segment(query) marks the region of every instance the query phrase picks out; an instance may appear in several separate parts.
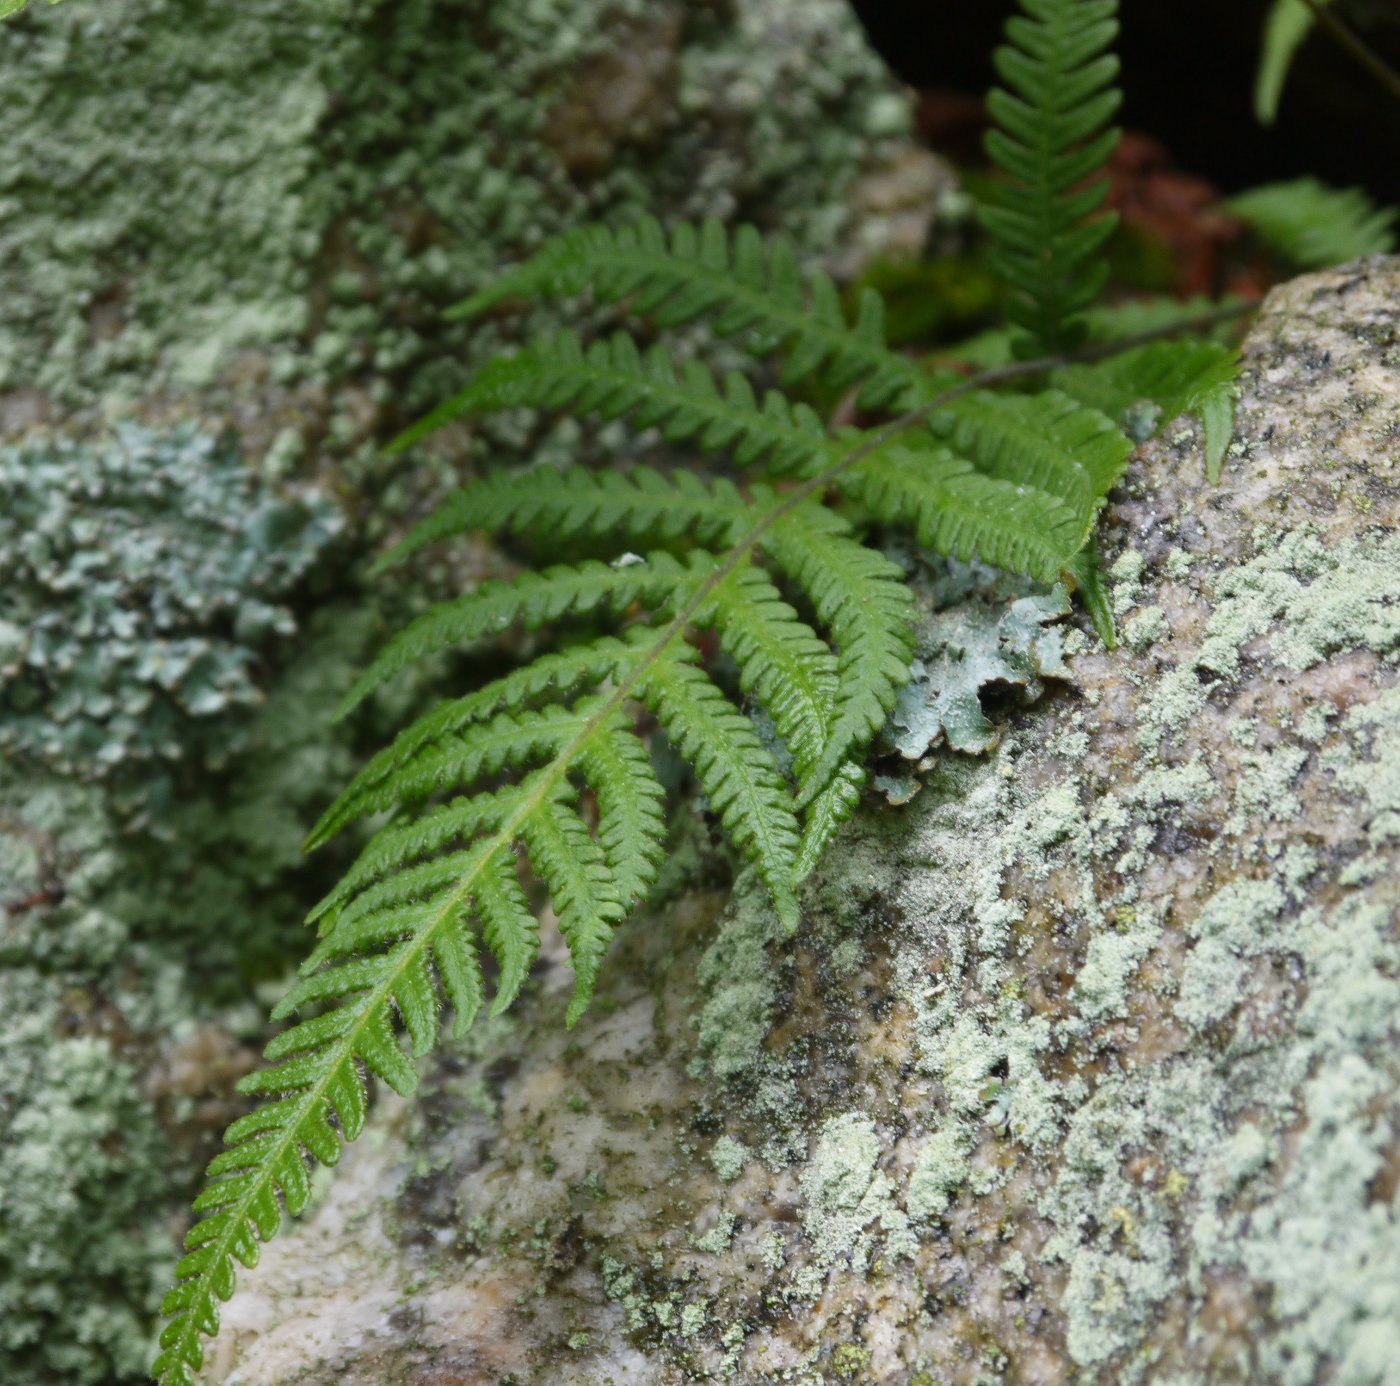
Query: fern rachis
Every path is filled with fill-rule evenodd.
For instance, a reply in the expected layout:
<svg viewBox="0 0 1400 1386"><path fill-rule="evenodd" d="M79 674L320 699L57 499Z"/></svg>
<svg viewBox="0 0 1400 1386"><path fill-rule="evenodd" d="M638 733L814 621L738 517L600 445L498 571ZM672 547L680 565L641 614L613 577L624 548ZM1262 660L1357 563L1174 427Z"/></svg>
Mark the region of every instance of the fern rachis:
<svg viewBox="0 0 1400 1386"><path fill-rule="evenodd" d="M618 231L592 227L560 238L462 308L469 315L513 298L591 291L668 325L703 320L760 353L784 357L783 379L854 391L865 408L907 411L884 428L830 433L807 405L653 350L643 353L626 333L587 346L565 333L491 364L401 442L408 444L448 419L516 407L563 409L656 430L668 443L729 455L743 476L542 469L487 476L450 497L383 560L388 564L469 529L587 548L589 556L479 588L428 610L389 643L345 698L345 712L424 655L517 628L560 632L552 647L528 663L427 711L363 768L309 836L312 847L366 817L388 814L336 888L312 911L319 942L273 1018L305 1014L266 1048L270 1067L240 1085L265 1103L229 1128L229 1149L213 1162L167 1312L157 1370L171 1386L190 1386L236 1272L308 1197L307 1158L331 1165L365 1124L367 1071L403 1093L416 1085L413 1062L434 1047L444 1001L463 1032L487 1002L480 947L500 963L492 1011L508 1006L525 983L539 934L518 873L522 855L550 892L576 975L568 1025L588 1006L611 934L654 882L664 847L663 793L634 712L644 706L690 764L727 838L756 871L788 930L798 926L797 886L858 800L864 752L910 672L912 603L899 568L855 527L867 521L907 529L927 548L1018 570L1042 581L1094 582L1089 540L1097 511L1131 447L1111 416L1140 391L1170 406L1219 408L1230 378L1218 352L1187 360L1192 344L1169 344L1145 367L1116 373L1059 355L969 379L931 373L885 346L879 298L867 293L849 326L830 280L801 276L790 248L712 225L666 232L649 221ZM1057 104L1046 74L1065 86L1068 119L1049 120L1019 206L1061 238L1054 282L1039 277L1014 316L1023 331L1048 344L1073 339L1094 278L1080 251L1103 237L1095 201L1066 190L1102 162L1109 136L1093 132L1114 103L1102 50L1112 26L1110 0L1023 0L1055 43L1021 31L1003 74L1046 109ZM710 629L735 670L731 693L710 675L692 638ZM745 709L762 707L792 761L786 774ZM1010 213L987 221L1012 259L1025 238ZM1012 136L1036 132L1011 105ZM991 385L1031 386L1031 392L989 393ZM1022 155L1002 149L1014 179Z"/></svg>

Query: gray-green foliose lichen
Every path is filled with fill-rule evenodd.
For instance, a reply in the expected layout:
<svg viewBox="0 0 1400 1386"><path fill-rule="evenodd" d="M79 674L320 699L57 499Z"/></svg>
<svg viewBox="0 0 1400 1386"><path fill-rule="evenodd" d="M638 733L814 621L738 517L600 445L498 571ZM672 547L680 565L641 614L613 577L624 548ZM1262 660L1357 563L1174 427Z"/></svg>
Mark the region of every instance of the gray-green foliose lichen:
<svg viewBox="0 0 1400 1386"><path fill-rule="evenodd" d="M0 753L63 776L119 780L135 806L159 817L169 806L172 768L184 761L216 768L227 760L248 720L239 714L262 700L257 665L268 645L291 637L297 627L287 601L324 557L343 524L337 511L320 498L289 499L272 493L246 466L235 447L185 426L166 432L120 426L110 438L84 445L57 440L0 448L0 571L7 597L0 621Z"/></svg>
<svg viewBox="0 0 1400 1386"><path fill-rule="evenodd" d="M921 615L918 633L919 647L931 654L914 662L912 680L900 691L885 738L904 759L919 763L940 746L975 755L993 748L999 733L983 711L982 698L994 685L1017 690L1025 702L1032 702L1042 694L1044 678L1066 679L1070 674L1063 661L1063 631L1052 623L1069 613L1068 593L1060 586L1048 594L1028 592L1005 604L972 599L979 570L955 564L949 576L926 595L930 609Z"/></svg>

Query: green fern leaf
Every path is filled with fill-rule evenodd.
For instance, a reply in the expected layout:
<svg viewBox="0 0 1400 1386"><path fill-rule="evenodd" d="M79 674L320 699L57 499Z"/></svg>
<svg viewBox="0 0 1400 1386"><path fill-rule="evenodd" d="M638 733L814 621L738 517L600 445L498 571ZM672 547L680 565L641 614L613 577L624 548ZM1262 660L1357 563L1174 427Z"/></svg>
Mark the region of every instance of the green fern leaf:
<svg viewBox="0 0 1400 1386"><path fill-rule="evenodd" d="M926 452L890 447L852 467L839 478L842 488L883 520L912 522L921 545L966 561L980 556L984 562L1044 580L1053 581L1086 540L1094 511L1076 510L1053 494L980 472L969 462L946 450Z"/></svg>
<svg viewBox="0 0 1400 1386"><path fill-rule="evenodd" d="M1111 600L1103 575L1096 543L1091 541L1073 559L1066 570L1071 583L1106 648L1115 649L1118 642Z"/></svg>
<svg viewBox="0 0 1400 1386"><path fill-rule="evenodd" d="M774 562L807 596L821 623L829 630L837 649L837 690L826 747L800 793L800 802L806 806L845 762L853 749L866 745L885 720L909 674L913 648L912 601L899 569L887 557L857 542L845 520L817 504L792 506L771 528L763 541Z"/></svg>
<svg viewBox="0 0 1400 1386"><path fill-rule="evenodd" d="M1378 208L1361 189L1334 189L1311 177L1266 185L1236 195L1221 204L1222 209L1248 223L1268 247L1297 269L1321 269L1367 255L1392 253L1396 247L1395 225L1400 212L1392 208Z"/></svg>
<svg viewBox="0 0 1400 1386"><path fill-rule="evenodd" d="M673 641L664 657L656 659L639 676L638 691L695 771L704 791L733 842L753 860L785 928L795 930L798 917L792 870L801 838L791 796L772 757L747 719L732 709L720 691L698 666L698 656L680 641Z"/></svg>
<svg viewBox="0 0 1400 1386"><path fill-rule="evenodd" d="M644 632L636 632L621 639L610 637L543 656L463 697L442 701L400 733L392 744L372 757L327 810L306 840L306 851L322 845L352 821L373 810L363 807L366 795L383 784L421 750L505 709L517 709L532 705L537 698L549 692L558 700L609 678L621 678L640 656L633 641Z"/></svg>
<svg viewBox="0 0 1400 1386"><path fill-rule="evenodd" d="M818 272L804 280L792 245L782 238L765 239L751 226L742 226L731 236L716 222L678 226L669 236L654 218L616 230L595 226L571 231L546 243L532 258L458 306L450 316L470 317L509 299L567 297L589 291L603 302L630 300L633 312L650 314L663 327L709 318L718 334L742 338L760 354L785 353L784 384L792 385L814 375L837 390L861 385L860 402L866 408L905 409L933 395L937 388L917 363L886 347L883 304L872 290L862 297L856 325L847 325L836 289L829 277Z"/></svg>
<svg viewBox="0 0 1400 1386"><path fill-rule="evenodd" d="M1106 181L1096 176L1117 143L1118 131L1104 128L1121 103L1114 83L1119 63L1107 50L1117 33L1116 0L1020 0L1024 14L1007 21L1008 45L997 49L993 60L1004 86L989 93L988 108L998 128L987 135L987 152L1007 177L991 191L977 212L992 240L991 265L1012 291L1007 314L1026 334L1015 344L1018 356L1031 357L1062 351L1081 342L1087 330L1081 316L1100 294L1109 270L1100 253L1116 224L1115 214L1099 214L1110 190Z"/></svg>
<svg viewBox="0 0 1400 1386"><path fill-rule="evenodd" d="M1127 350L1096 364L1071 366L1053 372L1053 381L1061 391L1115 419L1122 420L1129 409L1146 401L1156 406L1161 426L1188 412L1197 415L1203 423L1208 479L1217 482L1232 433L1239 366L1238 352L1218 344L1199 340L1157 342Z"/></svg>
<svg viewBox="0 0 1400 1386"><path fill-rule="evenodd" d="M707 547L724 546L736 540L751 516L739 489L725 479L705 480L683 471L670 476L638 466L625 473L609 472L594 476L576 467L563 472L538 467L522 473L501 472L453 494L428 518L374 565L380 573L426 546L461 533L478 530L534 537L551 543L586 538L595 541L619 540L642 547L688 537Z"/></svg>
<svg viewBox="0 0 1400 1386"><path fill-rule="evenodd" d="M720 633L721 647L738 667L740 690L764 706L792 757L799 786L808 782L830 737L830 715L839 687L837 661L829 647L808 628L760 568L746 567L735 570L712 593L710 609L697 612L697 625L714 625Z"/></svg>
<svg viewBox="0 0 1400 1386"><path fill-rule="evenodd" d="M561 930L568 944L575 975L575 988L565 1020L571 1027L586 1008L593 995L605 950L617 924L625 917L626 909L620 889L608 868L601 847L578 816L550 798L541 798L530 812L522 817L520 829L536 871L550 887Z"/></svg>
<svg viewBox="0 0 1400 1386"><path fill-rule="evenodd" d="M666 826L663 809L665 795L643 742L629 732L625 718L618 712L612 722L613 735L594 737L579 757L582 780L593 790L598 806L598 839L606 862L615 879L622 899L629 907L646 897L664 857Z"/></svg>
<svg viewBox="0 0 1400 1386"><path fill-rule="evenodd" d="M766 461L769 472L791 471L829 454L830 441L820 419L804 404L793 405L780 393L769 391L760 410L752 387L744 376L732 372L720 387L703 363L689 360L678 373L667 350L658 344L643 356L630 336L623 334L584 347L575 334L567 332L484 366L468 386L396 440L392 450L401 450L454 419L512 407L567 408L608 419L629 415L638 429L657 428L667 442L697 441L706 452L732 450L741 466Z"/></svg>
<svg viewBox="0 0 1400 1386"><path fill-rule="evenodd" d="M474 903L481 917L483 938L499 960L500 972L491 1014L497 1017L513 1003L525 981L539 949L538 922L520 885L514 854L499 850L488 858L477 882ZM456 1004L460 1026L463 1012L460 1004ZM464 988L470 994L471 982L467 979Z"/></svg>
<svg viewBox="0 0 1400 1386"><path fill-rule="evenodd" d="M681 559L662 551L618 565L588 561L576 566L557 565L538 573L528 572L511 582L493 581L460 598L438 604L414 620L387 644L343 700L337 715L344 716L373 691L412 664L445 648L459 647L489 635L497 635L517 625L529 631L565 617L620 611L638 602L657 610L695 590L714 567L703 551Z"/></svg>
<svg viewBox="0 0 1400 1386"><path fill-rule="evenodd" d="M1120 476L1130 450L1130 442L1096 407L1087 407L1055 390L1031 396L1009 396L978 392L962 398L930 419L934 431L946 439L952 451L973 461L980 472L1057 498L1075 512L1089 516Z"/></svg>
<svg viewBox="0 0 1400 1386"><path fill-rule="evenodd" d="M167 1312L158 1369L168 1383L191 1383L236 1273L309 1197L309 1163L333 1164L364 1125L369 1074L406 1094L449 1009L460 1033L488 1005L496 1014L519 994L539 950L538 926L518 874L528 867L548 891L575 973L565 1022L575 1024L591 1001L614 931L654 884L664 853L664 795L636 716L644 706L690 765L727 840L756 869L785 928L798 926L797 885L860 798L863 750L885 720L912 662L912 600L897 563L863 541L858 525L874 519L911 530L925 546L1050 578L1083 571L1080 553L1102 495L1120 471L1127 444L1104 417L1064 393L948 399L928 429L907 419L900 438L851 429L830 437L812 412L774 393L761 400L739 376L724 381L618 338L588 347L565 335L485 369L435 419L524 406L592 413L731 455L755 477L744 485L685 472L546 470L490 475L459 490L385 557L389 564L454 535L478 529L587 555L432 606L392 639L346 697L345 713L416 660L523 627L574 640L425 713L364 766L309 836L315 846L362 819L384 816L341 881L311 913L318 942L274 1017L291 1023L265 1050L268 1066L241 1084L264 1103L228 1130L228 1149L213 1162ZM649 222L627 232L588 232L556 242L471 309L517 292L573 292L587 286L671 324L709 315L719 330L786 354L787 379L816 375L879 406L944 400L919 368L887 351L875 299L848 328L828 279L803 285L790 252L709 228L666 235ZM789 776L748 713L763 708L792 762ZM1071 25L1055 39L1071 66L1087 52L1085 33ZM726 659L711 674L693 638L711 628ZM492 997L481 959L484 950L500 968Z"/></svg>
<svg viewBox="0 0 1400 1386"><path fill-rule="evenodd" d="M794 872L794 879L799 882L805 879L814 869L841 825L853 815L859 803L860 792L866 778L865 769L856 762L849 761L839 765L824 787L805 803L802 841Z"/></svg>

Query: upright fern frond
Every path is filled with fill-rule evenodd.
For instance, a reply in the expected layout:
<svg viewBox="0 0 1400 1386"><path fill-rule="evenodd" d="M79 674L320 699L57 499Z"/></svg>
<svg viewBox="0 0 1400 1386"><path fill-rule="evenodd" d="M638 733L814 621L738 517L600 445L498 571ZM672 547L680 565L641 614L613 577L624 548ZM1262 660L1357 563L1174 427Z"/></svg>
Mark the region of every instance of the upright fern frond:
<svg viewBox="0 0 1400 1386"><path fill-rule="evenodd" d="M1121 102L1114 84L1119 62L1108 50L1117 32L1116 0L1021 0L1024 14L1007 21L1009 44L997 49L993 61L1004 86L989 93L988 108L998 128L987 134L987 152L1006 176L979 208L979 217L992 238L991 264L1011 291L1007 314L1025 333L1015 346L1018 356L1033 357L1063 351L1082 342L1086 329L1081 315L1098 297L1109 273L1100 253L1116 224L1115 214L1099 214L1109 192L1108 182L1098 175L1119 139L1117 130L1105 128Z"/></svg>

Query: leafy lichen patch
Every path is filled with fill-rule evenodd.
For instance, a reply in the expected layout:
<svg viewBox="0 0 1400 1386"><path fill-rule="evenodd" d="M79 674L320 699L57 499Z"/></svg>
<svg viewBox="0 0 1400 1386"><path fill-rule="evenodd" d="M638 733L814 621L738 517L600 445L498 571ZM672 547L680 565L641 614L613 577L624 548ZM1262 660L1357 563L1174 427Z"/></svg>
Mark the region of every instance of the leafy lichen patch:
<svg viewBox="0 0 1400 1386"><path fill-rule="evenodd" d="M1044 678L1065 679L1070 675L1063 661L1063 632L1053 623L1069 613L1068 595L1062 587L1049 594L1026 595L1004 604L982 598L964 582L956 604L924 614L919 629L920 648L930 651L928 659L915 661L912 680L902 689L891 716L887 739L902 758L920 763L941 746L969 754L983 754L995 745L999 734L982 707L982 695L997 689L1016 689L1024 700L1032 703L1042 694Z"/></svg>
<svg viewBox="0 0 1400 1386"><path fill-rule="evenodd" d="M71 777L118 780L134 808L157 820L170 808L172 767L183 761L201 761L217 769L237 750L247 728L246 710L263 702L258 665L267 648L297 631L289 600L324 559L344 524L337 510L318 497L279 496L251 472L234 446L188 427L162 432L126 426L91 446L56 441L0 449L0 568L7 588L6 615L0 622L0 751L22 763Z"/></svg>

